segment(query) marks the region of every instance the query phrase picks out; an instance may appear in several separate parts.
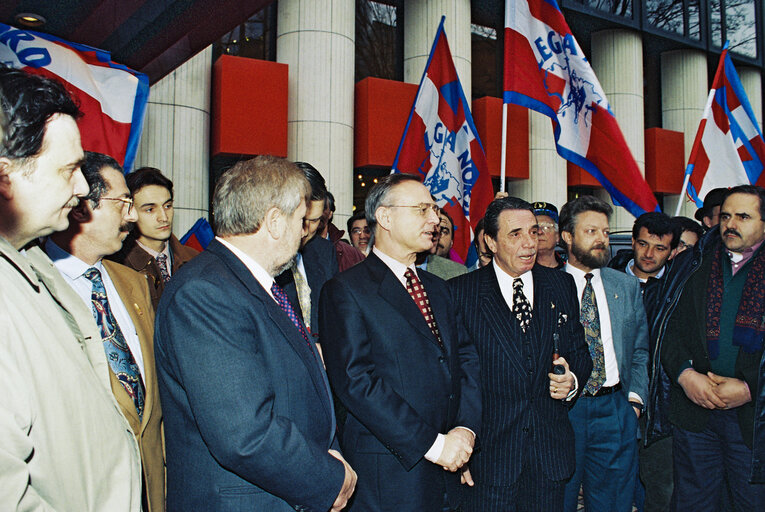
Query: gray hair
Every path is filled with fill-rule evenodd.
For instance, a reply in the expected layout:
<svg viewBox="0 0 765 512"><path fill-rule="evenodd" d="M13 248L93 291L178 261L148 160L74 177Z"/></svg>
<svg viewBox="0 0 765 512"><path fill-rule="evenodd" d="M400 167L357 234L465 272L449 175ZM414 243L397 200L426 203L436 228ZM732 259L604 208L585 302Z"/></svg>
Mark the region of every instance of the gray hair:
<svg viewBox="0 0 765 512"><path fill-rule="evenodd" d="M376 211L382 206L386 205L388 198L393 188L402 183L408 181L415 181L420 182L420 180L416 175L401 173L397 173L384 176L385 177L379 179L377 184L372 187L365 201L365 214L368 226L371 232L370 246L372 244L375 236L377 223L375 215Z"/></svg>
<svg viewBox="0 0 765 512"><path fill-rule="evenodd" d="M268 210L274 206L286 215L292 215L303 200L307 202L311 192L310 186L302 171L293 163L285 159L272 156L259 156L250 160L239 162L221 176L216 185L212 203L214 231L218 236L253 234L258 231Z"/></svg>

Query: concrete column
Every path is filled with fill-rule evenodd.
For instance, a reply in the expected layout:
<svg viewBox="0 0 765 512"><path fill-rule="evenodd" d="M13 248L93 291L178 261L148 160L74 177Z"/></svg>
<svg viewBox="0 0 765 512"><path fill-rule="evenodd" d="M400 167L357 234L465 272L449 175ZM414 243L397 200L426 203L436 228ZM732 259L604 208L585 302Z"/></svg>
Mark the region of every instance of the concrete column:
<svg viewBox="0 0 765 512"><path fill-rule="evenodd" d="M404 82L419 84L442 16L446 16L444 26L455 67L466 97L470 102L471 98L471 19L470 0L407 0L405 4L404 29Z"/></svg>
<svg viewBox="0 0 765 512"><path fill-rule="evenodd" d="M342 227L352 212L353 174L354 74L355 66L355 4L353 0L279 0L278 5L277 38L277 62L289 64L288 141L288 158L297 161L305 161L316 167L326 179L328 188L336 198L335 224Z"/></svg>
<svg viewBox="0 0 765 512"><path fill-rule="evenodd" d="M134 168L149 166L158 168L174 182L174 233L180 237L201 217L208 218L209 194L210 99L211 95L212 51L211 45L151 87L141 141L139 145Z"/></svg>
<svg viewBox="0 0 765 512"><path fill-rule="evenodd" d="M686 163L690 154L708 96L709 90L706 55L702 51L692 50L678 50L662 53L661 58L662 123L664 129L684 132L684 152ZM664 206L665 212L671 216L675 213L678 201L682 201L681 215L692 218L696 210L695 204L687 199L687 195L674 195L665 197Z"/></svg>
<svg viewBox="0 0 765 512"><path fill-rule="evenodd" d="M747 67L740 67L738 70L739 76L760 128L762 131L762 74L758 69Z"/></svg>
<svg viewBox="0 0 765 512"><path fill-rule="evenodd" d="M632 154L643 174L645 166L643 85L643 57L641 36L636 32L618 29L601 31L592 34L592 67L601 84ZM615 207L610 223L611 231L631 230L634 222L635 218L622 207ZM597 195L611 204L610 195L602 188Z"/></svg>
<svg viewBox="0 0 765 512"><path fill-rule="evenodd" d="M535 111L529 111L529 129L530 133L529 144L529 179L510 182L507 189L509 194L531 202L538 201L545 201L556 205L559 210L567 201L567 162L557 154L550 118ZM507 168L512 169L513 161L507 161Z"/></svg>

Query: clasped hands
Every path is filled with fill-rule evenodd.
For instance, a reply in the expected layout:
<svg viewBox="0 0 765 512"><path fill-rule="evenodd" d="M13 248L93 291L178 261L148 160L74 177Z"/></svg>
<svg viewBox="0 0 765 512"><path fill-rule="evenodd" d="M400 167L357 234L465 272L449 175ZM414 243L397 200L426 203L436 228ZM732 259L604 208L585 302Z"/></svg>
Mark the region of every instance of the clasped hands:
<svg viewBox="0 0 765 512"><path fill-rule="evenodd" d="M444 436L444 445L440 456L436 463L441 466L446 470L453 472L461 470L461 483L473 486L474 482L467 467L463 467L468 461L472 454L475 441L475 437L474 433L467 429L462 427L455 427Z"/></svg>
<svg viewBox="0 0 765 512"><path fill-rule="evenodd" d="M731 409L751 401L751 394L748 385L740 379L719 376L711 372L704 374L698 372L692 368L688 368L681 373L678 380L687 397L696 404L707 409Z"/></svg>

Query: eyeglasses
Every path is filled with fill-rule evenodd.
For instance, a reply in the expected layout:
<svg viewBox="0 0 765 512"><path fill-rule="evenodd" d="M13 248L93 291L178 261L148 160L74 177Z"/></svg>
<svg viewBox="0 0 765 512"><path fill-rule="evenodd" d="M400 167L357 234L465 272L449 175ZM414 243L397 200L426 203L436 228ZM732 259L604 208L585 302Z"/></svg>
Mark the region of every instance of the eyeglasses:
<svg viewBox="0 0 765 512"><path fill-rule="evenodd" d="M539 223L538 226L539 229L544 231L551 232L557 231L557 225L553 223Z"/></svg>
<svg viewBox="0 0 765 512"><path fill-rule="evenodd" d="M411 208L416 209L421 216L426 216L429 210L438 215L440 210L437 204L431 203L421 203L417 205L387 205L387 207L392 208Z"/></svg>
<svg viewBox="0 0 765 512"><path fill-rule="evenodd" d="M118 201L123 203L123 209L127 204L127 214L130 214L132 211L134 203L134 200L130 198L117 198L101 197L100 200Z"/></svg>
<svg viewBox="0 0 765 512"><path fill-rule="evenodd" d="M358 227L351 229L351 234L355 235L359 235L363 233L366 234L371 234L371 230L367 227L362 228Z"/></svg>

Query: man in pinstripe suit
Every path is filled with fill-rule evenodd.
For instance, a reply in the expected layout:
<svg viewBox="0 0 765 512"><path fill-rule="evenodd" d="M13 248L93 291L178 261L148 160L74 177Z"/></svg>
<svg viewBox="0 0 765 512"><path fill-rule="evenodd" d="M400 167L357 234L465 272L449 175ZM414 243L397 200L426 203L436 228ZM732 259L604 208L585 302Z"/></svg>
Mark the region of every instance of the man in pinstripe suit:
<svg viewBox="0 0 765 512"><path fill-rule="evenodd" d="M575 464L574 435L568 416L569 406L581 390L578 382L585 382L591 371L592 364L579 320L579 308L573 279L565 273L535 264L538 226L531 204L517 198L507 197L496 200L489 205L485 219L485 241L494 255L492 264L450 281L457 306L463 313L464 322L475 343L480 358L482 395L482 423L485 427L480 449L473 456L469 466L476 485L467 491L463 511L558 511L562 508L566 479L573 473ZM552 374L553 363L565 370L563 374ZM553 361L555 351L560 356Z"/></svg>

